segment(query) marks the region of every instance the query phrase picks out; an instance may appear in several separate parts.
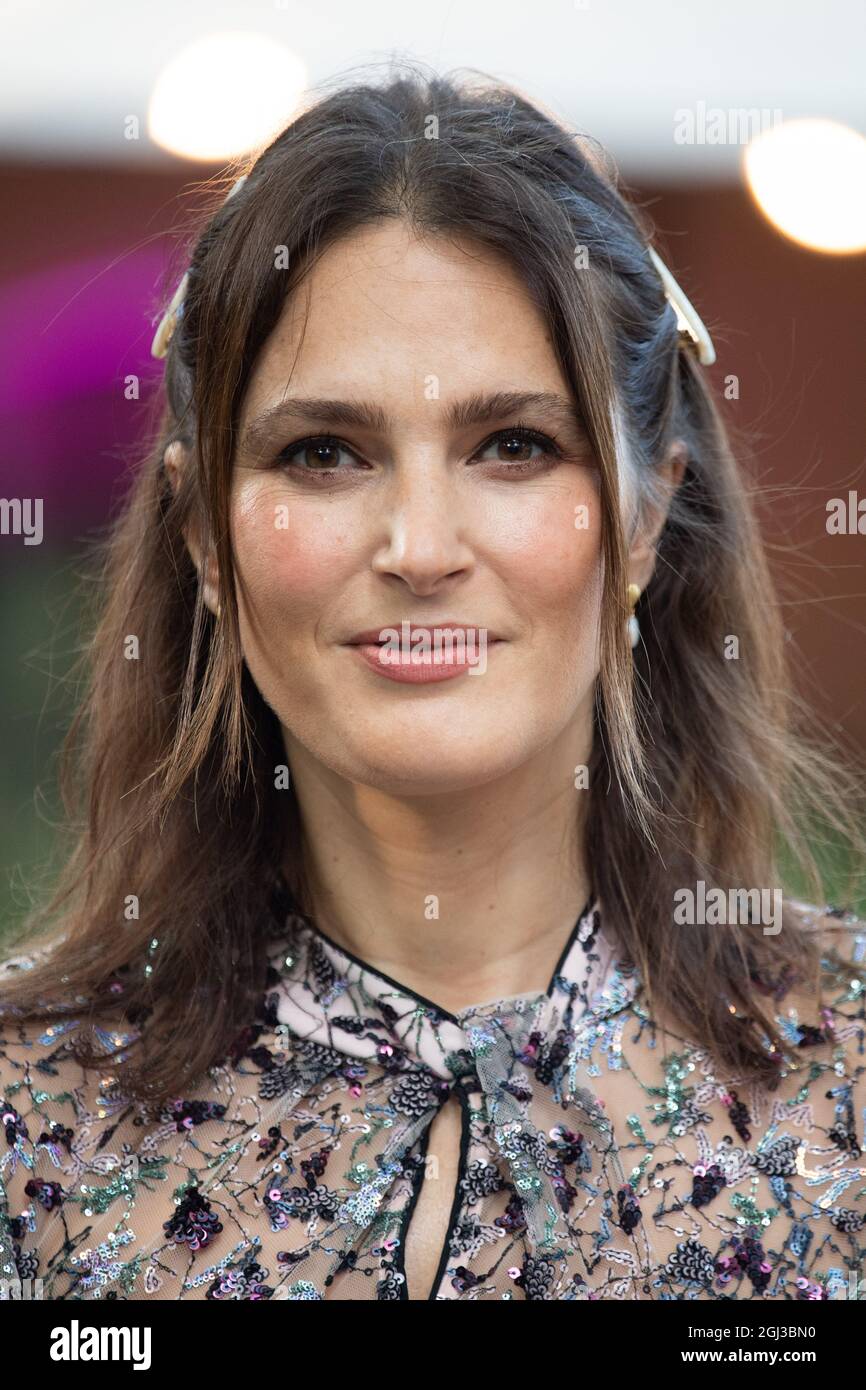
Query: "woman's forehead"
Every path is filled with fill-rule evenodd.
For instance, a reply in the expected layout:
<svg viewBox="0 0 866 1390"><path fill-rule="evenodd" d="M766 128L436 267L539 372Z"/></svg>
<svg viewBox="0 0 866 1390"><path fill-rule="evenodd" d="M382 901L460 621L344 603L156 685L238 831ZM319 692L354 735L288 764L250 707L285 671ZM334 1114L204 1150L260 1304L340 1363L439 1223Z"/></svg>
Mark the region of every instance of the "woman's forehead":
<svg viewBox="0 0 866 1390"><path fill-rule="evenodd" d="M548 324L507 259L482 246L443 237L417 236L406 223L392 218L361 229L330 246L287 300L280 318L256 361L246 399L245 422L286 396L357 396L407 405L416 400L425 405L469 391L526 389L570 394L555 352Z"/></svg>

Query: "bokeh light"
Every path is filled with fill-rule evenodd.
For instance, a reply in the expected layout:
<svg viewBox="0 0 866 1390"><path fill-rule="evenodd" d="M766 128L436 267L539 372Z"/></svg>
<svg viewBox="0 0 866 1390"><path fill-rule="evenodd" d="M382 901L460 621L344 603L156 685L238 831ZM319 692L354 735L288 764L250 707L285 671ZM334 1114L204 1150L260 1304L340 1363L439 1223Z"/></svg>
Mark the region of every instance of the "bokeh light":
<svg viewBox="0 0 866 1390"><path fill-rule="evenodd" d="M149 107L148 122L150 137L164 149L191 160L220 162L263 146L287 124L295 110L307 80L305 64L289 47L266 35L244 31L224 31L202 37L177 53L163 68L154 85Z"/></svg>
<svg viewBox="0 0 866 1390"><path fill-rule="evenodd" d="M745 149L744 166L748 186L761 211L779 231L801 245L827 253L842 254L866 250L866 138L848 126L827 118L788 120L762 133Z"/></svg>

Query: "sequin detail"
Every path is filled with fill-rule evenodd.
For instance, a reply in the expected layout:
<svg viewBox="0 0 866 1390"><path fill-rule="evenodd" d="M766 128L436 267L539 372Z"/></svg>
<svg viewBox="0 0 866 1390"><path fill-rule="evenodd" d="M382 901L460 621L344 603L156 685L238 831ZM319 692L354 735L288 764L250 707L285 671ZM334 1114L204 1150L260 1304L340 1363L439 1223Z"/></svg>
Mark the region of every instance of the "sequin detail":
<svg viewBox="0 0 866 1390"><path fill-rule="evenodd" d="M656 1026L636 968L619 954L598 902L590 902L576 921L549 988L450 1013L346 952L301 914L284 910L275 923L259 1006L222 1060L154 1117L121 1094L113 1074L84 1073L67 1050L78 1020L23 1025L12 1010L0 1014L0 1298L10 1296L8 1281L41 1280L43 1298L76 1300L136 1298L317 1301L324 1299L552 1300L842 1299L866 1276L866 1057L866 973L851 982L825 960L824 1007L814 1016L763 981L790 1053L774 1091L720 1072L703 1048ZM431 1123L452 1095L461 1101L463 1124L457 1179L439 1271L433 1289L410 1289L404 1261L417 1198L437 1156L427 1151ZM821 932L857 971L866 972L866 931L852 916L799 903L805 926ZM105 1026L106 1047L123 1048L130 1034ZM4 963L1 973L33 967L27 956Z"/></svg>

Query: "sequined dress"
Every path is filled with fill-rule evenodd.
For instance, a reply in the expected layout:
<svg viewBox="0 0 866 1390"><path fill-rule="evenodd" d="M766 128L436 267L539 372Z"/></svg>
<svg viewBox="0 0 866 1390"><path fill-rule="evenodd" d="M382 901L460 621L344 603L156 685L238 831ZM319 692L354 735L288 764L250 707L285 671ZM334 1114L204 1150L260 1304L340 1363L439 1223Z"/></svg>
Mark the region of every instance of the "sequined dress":
<svg viewBox="0 0 866 1390"><path fill-rule="evenodd" d="M816 1015L780 1002L777 1016L791 1055L774 1090L723 1073L702 1047L656 1025L637 970L619 954L598 899L592 899L576 920L547 991L491 1001L451 1014L346 951L294 907L275 921L260 1006L225 1058L154 1118L123 1095L111 1070L85 1072L66 1050L75 1017L23 1023L8 1008L0 1017L0 1298L11 1297L6 1281L39 1281L39 1297L58 1300L127 1299L580 1300L843 1299L866 1277L866 1055L866 927L852 916L799 904L804 923L856 967L853 984L826 961L823 1010ZM433 1289L409 1291L402 1252L422 1182L437 1175L428 1144L431 1122L452 1093L460 1100L462 1119L459 1173ZM122 1047L131 1035L105 1029L106 1049ZM33 956L7 959L3 974L29 968Z"/></svg>

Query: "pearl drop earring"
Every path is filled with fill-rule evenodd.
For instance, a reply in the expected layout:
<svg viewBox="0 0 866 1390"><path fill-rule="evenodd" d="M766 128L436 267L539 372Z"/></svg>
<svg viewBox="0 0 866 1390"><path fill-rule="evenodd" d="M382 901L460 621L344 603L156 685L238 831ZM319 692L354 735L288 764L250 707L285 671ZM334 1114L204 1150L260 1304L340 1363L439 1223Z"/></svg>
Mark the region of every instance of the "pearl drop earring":
<svg viewBox="0 0 866 1390"><path fill-rule="evenodd" d="M640 587L636 584L629 584L628 589L628 602L631 610L627 625L631 646L635 649L640 637L640 629L638 620L634 610L642 592Z"/></svg>

